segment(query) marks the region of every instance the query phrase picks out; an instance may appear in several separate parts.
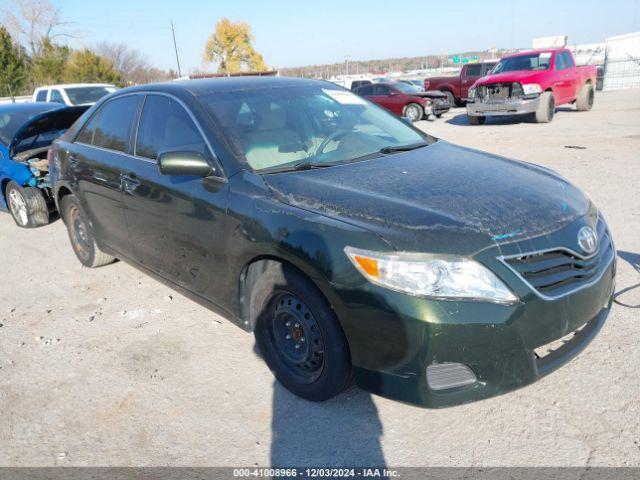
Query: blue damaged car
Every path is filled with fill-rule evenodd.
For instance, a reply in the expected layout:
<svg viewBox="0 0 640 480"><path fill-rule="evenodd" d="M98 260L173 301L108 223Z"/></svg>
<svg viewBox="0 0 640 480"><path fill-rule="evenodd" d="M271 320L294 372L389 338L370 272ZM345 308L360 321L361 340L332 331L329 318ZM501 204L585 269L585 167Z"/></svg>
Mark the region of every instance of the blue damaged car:
<svg viewBox="0 0 640 480"><path fill-rule="evenodd" d="M12 103L0 106L0 209L9 211L19 227L32 228L48 224L55 207L50 188L48 150L53 140L62 134L86 111L87 107L69 107L56 103L36 102L38 103Z"/></svg>

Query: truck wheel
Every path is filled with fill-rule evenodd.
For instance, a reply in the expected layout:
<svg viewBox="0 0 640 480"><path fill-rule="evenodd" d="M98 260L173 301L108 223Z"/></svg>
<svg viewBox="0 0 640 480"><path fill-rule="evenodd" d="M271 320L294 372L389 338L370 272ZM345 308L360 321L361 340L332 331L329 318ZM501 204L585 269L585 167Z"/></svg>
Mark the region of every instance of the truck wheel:
<svg viewBox="0 0 640 480"><path fill-rule="evenodd" d="M472 125L480 125L484 124L486 120L486 116L468 116L469 123Z"/></svg>
<svg viewBox="0 0 640 480"><path fill-rule="evenodd" d="M424 115L424 111L420 105L415 103L411 103L404 107L404 116L410 119L412 123L414 123L422 119Z"/></svg>
<svg viewBox="0 0 640 480"><path fill-rule="evenodd" d="M534 115L536 123L547 123L551 122L554 116L555 112L555 100L552 92L546 91L540 95L538 107Z"/></svg>
<svg viewBox="0 0 640 480"><path fill-rule="evenodd" d="M11 181L7 186L5 199L6 198L8 208L15 222L19 227L26 228L35 228L49 224L49 212L47 203L43 193L40 189L32 187L21 187L15 182Z"/></svg>
<svg viewBox="0 0 640 480"><path fill-rule="evenodd" d="M339 394L351 384L352 370L348 343L332 308L319 290L302 274L290 267L271 261L268 266L251 285L250 300L250 315L255 327L254 333L257 345L266 363L283 386L296 395L309 401L325 401Z"/></svg>
<svg viewBox="0 0 640 480"><path fill-rule="evenodd" d="M592 106L593 106L595 94L593 86L590 84L585 84L581 89L576 100L576 106L578 111L586 111L591 110Z"/></svg>
<svg viewBox="0 0 640 480"><path fill-rule="evenodd" d="M94 235L89 223L76 197L68 195L61 199L61 213L67 227L69 236L73 250L80 262L85 266L90 268L94 268L109 264L115 261L114 257L102 252L96 244Z"/></svg>
<svg viewBox="0 0 640 480"><path fill-rule="evenodd" d="M456 107L456 103L455 98L452 92L448 91L443 91L444 95L445 95L450 106L452 108Z"/></svg>

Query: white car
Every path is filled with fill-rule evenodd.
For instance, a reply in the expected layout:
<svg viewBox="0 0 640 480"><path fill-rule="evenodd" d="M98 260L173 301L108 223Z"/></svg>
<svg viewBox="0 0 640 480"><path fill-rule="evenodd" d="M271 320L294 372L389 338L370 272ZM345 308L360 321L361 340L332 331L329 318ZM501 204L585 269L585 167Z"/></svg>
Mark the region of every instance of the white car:
<svg viewBox="0 0 640 480"><path fill-rule="evenodd" d="M39 87L35 90L32 99L35 102L47 102L60 103L70 106L91 105L97 102L101 98L119 89L111 84L94 84L86 83L84 84L63 84Z"/></svg>

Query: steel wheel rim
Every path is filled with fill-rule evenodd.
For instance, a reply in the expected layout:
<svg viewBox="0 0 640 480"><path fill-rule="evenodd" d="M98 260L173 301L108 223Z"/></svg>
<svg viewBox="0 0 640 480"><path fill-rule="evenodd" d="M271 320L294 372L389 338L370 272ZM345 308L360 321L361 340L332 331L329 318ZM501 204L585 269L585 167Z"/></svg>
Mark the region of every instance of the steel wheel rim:
<svg viewBox="0 0 640 480"><path fill-rule="evenodd" d="M321 374L325 365L324 342L317 320L309 308L297 295L288 292L284 292L277 295L272 301L268 319L271 343L276 354L289 372L303 383L313 383Z"/></svg>
<svg viewBox="0 0 640 480"><path fill-rule="evenodd" d="M69 210L69 224L71 228L71 239L74 248L81 258L88 258L90 250L90 243L87 228L78 208L73 205Z"/></svg>
<svg viewBox="0 0 640 480"><path fill-rule="evenodd" d="M28 212L26 202L20 192L16 189L12 189L9 193L9 204L10 210L13 216L18 220L20 224L24 226L28 223Z"/></svg>
<svg viewBox="0 0 640 480"><path fill-rule="evenodd" d="M412 122L418 120L419 114L417 107L413 106L410 106L406 108L405 114Z"/></svg>

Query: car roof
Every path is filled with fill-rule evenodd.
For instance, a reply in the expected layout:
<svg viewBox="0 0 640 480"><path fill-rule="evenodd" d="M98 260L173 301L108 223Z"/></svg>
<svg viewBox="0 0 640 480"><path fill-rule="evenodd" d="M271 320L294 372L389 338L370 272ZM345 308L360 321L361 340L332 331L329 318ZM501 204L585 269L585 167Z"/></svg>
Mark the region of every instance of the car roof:
<svg viewBox="0 0 640 480"><path fill-rule="evenodd" d="M22 103L14 103L0 104L0 113L29 112L42 112L62 108L66 108L67 106L63 104L58 103L46 102L26 102Z"/></svg>
<svg viewBox="0 0 640 480"><path fill-rule="evenodd" d="M550 53L564 51L570 51L565 48L547 48L545 49L535 49L518 52L512 54L506 55L501 58L509 58L529 55L543 53Z"/></svg>
<svg viewBox="0 0 640 480"><path fill-rule="evenodd" d="M193 96L197 97L215 93L227 92L265 88L282 88L300 86L317 86L321 85L335 87L338 86L328 81L290 77L256 76L246 76L242 77L225 77L182 80L142 85L126 88L118 91L117 95L141 91L157 91L171 93L189 92Z"/></svg>
<svg viewBox="0 0 640 480"><path fill-rule="evenodd" d="M69 84L59 84L42 86L35 89L38 90L56 88L69 88L90 87L100 86L107 87L116 87L112 84L102 83L71 83Z"/></svg>

